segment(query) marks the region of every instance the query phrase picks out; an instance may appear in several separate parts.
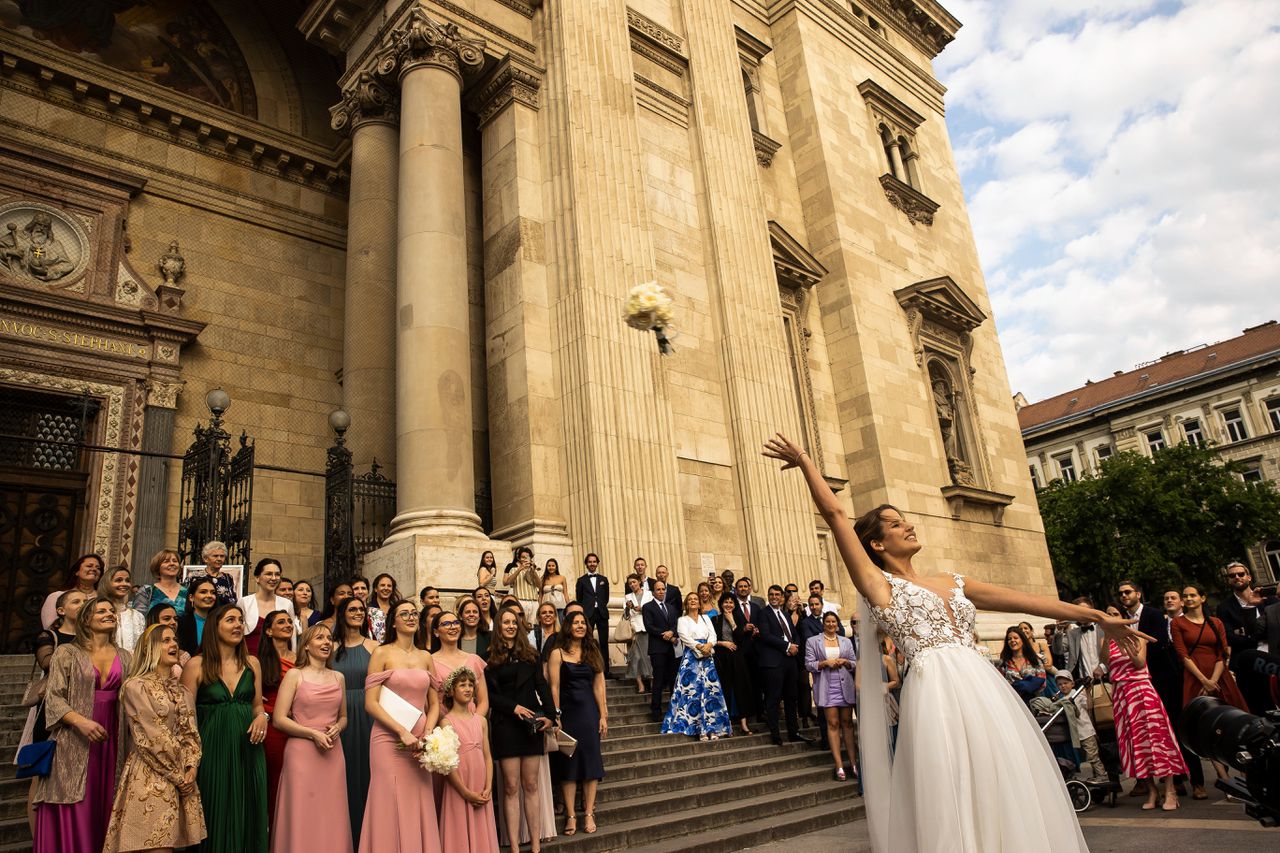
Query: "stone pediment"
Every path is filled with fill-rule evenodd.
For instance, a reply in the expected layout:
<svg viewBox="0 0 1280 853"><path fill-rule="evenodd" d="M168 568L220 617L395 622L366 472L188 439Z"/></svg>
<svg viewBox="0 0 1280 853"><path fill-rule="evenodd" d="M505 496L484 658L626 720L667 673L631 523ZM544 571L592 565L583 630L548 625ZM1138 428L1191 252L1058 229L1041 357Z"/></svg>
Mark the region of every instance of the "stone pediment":
<svg viewBox="0 0 1280 853"><path fill-rule="evenodd" d="M968 333L986 321L986 315L950 276L944 276L911 284L894 292L901 306L910 313L913 309L919 311L923 319L960 333Z"/></svg>
<svg viewBox="0 0 1280 853"><path fill-rule="evenodd" d="M130 260L126 225L130 201L143 187L146 181L118 170L62 160L39 150L7 145L0 149L0 338L19 346L38 347L133 365L150 363L164 370L177 370L182 346L197 337L204 324L180 317L182 290L177 284L186 268L175 241L146 274L139 271Z"/></svg>
<svg viewBox="0 0 1280 853"><path fill-rule="evenodd" d="M827 269L797 240L775 221L769 220L768 225L774 259L775 269L780 281L796 286L807 288L814 286L826 275Z"/></svg>

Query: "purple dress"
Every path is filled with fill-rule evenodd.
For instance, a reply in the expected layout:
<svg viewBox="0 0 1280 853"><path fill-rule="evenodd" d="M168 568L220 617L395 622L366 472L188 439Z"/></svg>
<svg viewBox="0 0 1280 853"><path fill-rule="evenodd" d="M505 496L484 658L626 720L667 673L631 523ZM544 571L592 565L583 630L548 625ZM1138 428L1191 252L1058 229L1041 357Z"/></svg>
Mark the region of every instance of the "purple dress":
<svg viewBox="0 0 1280 853"><path fill-rule="evenodd" d="M71 804L43 803L38 807L34 843L34 853L66 853L70 851L95 851L103 849L115 794L118 727L118 698L123 679L123 667L117 655L104 682L95 671L96 683L92 719L104 728L107 734L106 740L89 746L84 798L80 802Z"/></svg>

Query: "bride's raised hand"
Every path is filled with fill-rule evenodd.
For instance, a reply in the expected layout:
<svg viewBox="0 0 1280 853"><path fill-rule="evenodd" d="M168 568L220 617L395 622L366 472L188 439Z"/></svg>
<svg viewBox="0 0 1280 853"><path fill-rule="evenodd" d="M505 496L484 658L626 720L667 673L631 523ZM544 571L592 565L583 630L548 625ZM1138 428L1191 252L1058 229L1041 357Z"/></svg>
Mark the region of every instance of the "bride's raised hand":
<svg viewBox="0 0 1280 853"><path fill-rule="evenodd" d="M1157 639L1132 627L1138 620L1104 614L1097 623L1107 637L1115 642L1128 654L1135 652L1139 640L1145 640L1152 643L1157 642Z"/></svg>
<svg viewBox="0 0 1280 853"><path fill-rule="evenodd" d="M762 450L762 455L771 458L779 459L785 463L780 470L787 470L797 466L804 451L779 432L775 436L766 441Z"/></svg>

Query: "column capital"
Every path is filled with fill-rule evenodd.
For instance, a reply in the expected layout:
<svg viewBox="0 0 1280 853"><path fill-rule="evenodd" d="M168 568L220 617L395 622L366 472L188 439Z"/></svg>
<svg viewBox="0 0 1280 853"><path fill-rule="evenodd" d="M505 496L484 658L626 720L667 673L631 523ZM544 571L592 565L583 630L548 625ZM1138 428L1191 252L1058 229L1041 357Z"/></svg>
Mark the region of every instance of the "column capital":
<svg viewBox="0 0 1280 853"><path fill-rule="evenodd" d="M401 80L409 72L420 67L436 67L452 72L462 85L464 71L478 69L484 62L484 40L462 33L457 25L451 22L437 22L430 17L421 6L415 6L406 19L392 30L374 60L375 72L382 77L398 76Z"/></svg>
<svg viewBox="0 0 1280 853"><path fill-rule="evenodd" d="M396 92L382 83L370 71L363 71L344 89L342 101L330 108L332 129L339 132L352 132L363 123L377 122L393 125L397 124L399 104Z"/></svg>
<svg viewBox="0 0 1280 853"><path fill-rule="evenodd" d="M468 108L476 114L482 128L511 103L519 102L535 110L539 109L539 98L543 69L525 59L508 53L485 79L476 85L467 102Z"/></svg>

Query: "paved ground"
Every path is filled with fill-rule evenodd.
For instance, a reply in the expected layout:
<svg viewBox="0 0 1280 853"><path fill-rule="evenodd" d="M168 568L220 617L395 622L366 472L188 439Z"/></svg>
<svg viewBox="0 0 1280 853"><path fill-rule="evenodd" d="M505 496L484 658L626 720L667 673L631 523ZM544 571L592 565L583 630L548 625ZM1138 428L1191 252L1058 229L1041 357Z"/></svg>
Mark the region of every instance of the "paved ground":
<svg viewBox="0 0 1280 853"><path fill-rule="evenodd" d="M1116 808L1096 805L1080 815L1080 823L1091 853L1145 853L1162 850L1203 853L1275 853L1280 847L1280 828L1265 829L1244 815L1242 804L1225 801L1220 791L1212 790L1208 801L1194 801L1187 797L1181 798L1181 808L1173 812L1141 811L1142 799L1121 797ZM827 853L870 853L865 821L852 826L822 831L750 849L751 853L794 853L799 850Z"/></svg>

